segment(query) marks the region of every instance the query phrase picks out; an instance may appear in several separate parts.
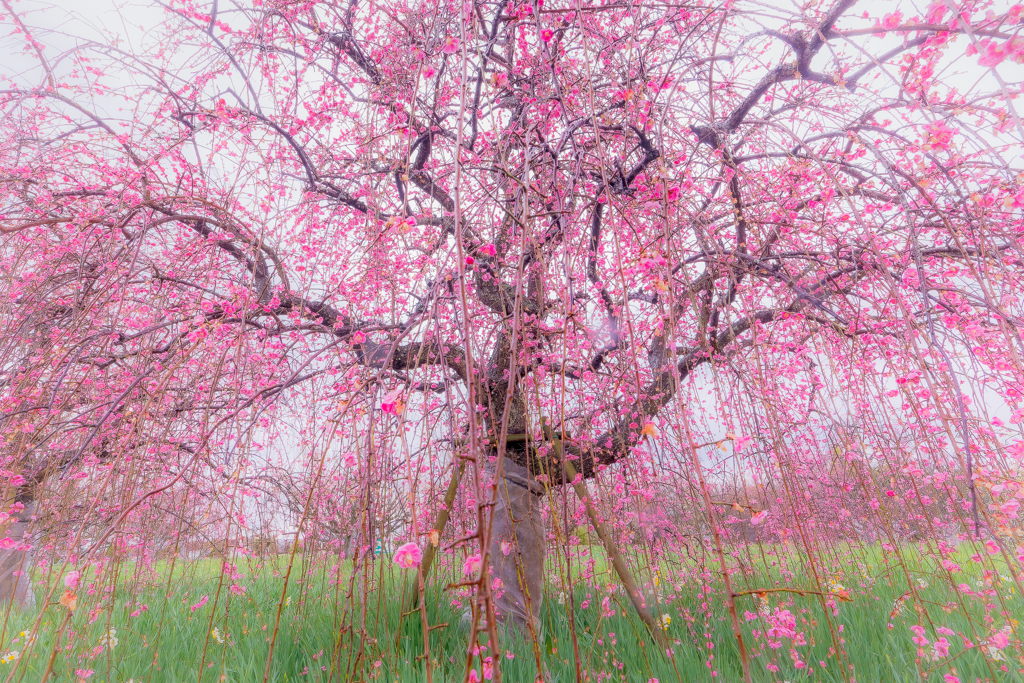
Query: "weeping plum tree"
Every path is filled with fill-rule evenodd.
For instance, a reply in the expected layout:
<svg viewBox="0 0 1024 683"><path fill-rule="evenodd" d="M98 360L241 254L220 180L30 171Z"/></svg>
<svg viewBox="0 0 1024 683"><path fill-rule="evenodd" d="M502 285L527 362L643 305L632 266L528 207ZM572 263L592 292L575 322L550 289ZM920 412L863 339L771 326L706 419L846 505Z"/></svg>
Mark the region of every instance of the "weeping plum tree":
<svg viewBox="0 0 1024 683"><path fill-rule="evenodd" d="M113 532L186 516L192 501L222 497L227 527L251 528L250 497L274 495L272 467L286 467L293 510L306 531L357 527L357 567L399 499L407 513L397 538L464 559L472 628L490 631L507 617L536 638L552 507L544 501L588 480L616 495L647 497L670 477L696 513L667 512L708 539L743 657L723 496L759 491L757 505L728 502L758 530L798 542L817 572L813 547L851 514L883 535L915 519L926 536L991 542L1011 557L1014 507L1000 497L1019 491L1021 396L1022 125L1014 103L1022 84L1005 76L1024 61L1021 6L957 0L872 17L879 5L823 0L785 9L762 3L419 2L174 2L163 4L144 39L114 44L45 30L42 16L4 4L5 45L19 59L4 68L0 153L4 468L8 501L51 497L70 563L89 562ZM940 484L949 504L935 511L909 488ZM454 472L462 469L460 503L438 504ZM441 509L460 518L460 534L432 528Z"/></svg>

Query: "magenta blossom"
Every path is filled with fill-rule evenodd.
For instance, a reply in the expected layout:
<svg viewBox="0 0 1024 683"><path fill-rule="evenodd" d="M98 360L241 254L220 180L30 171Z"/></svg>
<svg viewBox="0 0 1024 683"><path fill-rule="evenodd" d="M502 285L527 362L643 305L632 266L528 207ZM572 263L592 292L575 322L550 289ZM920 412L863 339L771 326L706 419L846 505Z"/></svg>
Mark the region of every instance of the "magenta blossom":
<svg viewBox="0 0 1024 683"><path fill-rule="evenodd" d="M463 574L467 576L474 575L480 570L482 563L481 558L479 554L473 554L466 558L463 565Z"/></svg>
<svg viewBox="0 0 1024 683"><path fill-rule="evenodd" d="M994 634L989 641L989 645L999 650L1001 650L1007 647L1009 643L1009 639L1006 633L1001 631Z"/></svg>
<svg viewBox="0 0 1024 683"><path fill-rule="evenodd" d="M419 566L422 560L422 551L416 543L412 542L407 542L399 547L396 551L394 557L394 562L400 567L404 569L408 569Z"/></svg>

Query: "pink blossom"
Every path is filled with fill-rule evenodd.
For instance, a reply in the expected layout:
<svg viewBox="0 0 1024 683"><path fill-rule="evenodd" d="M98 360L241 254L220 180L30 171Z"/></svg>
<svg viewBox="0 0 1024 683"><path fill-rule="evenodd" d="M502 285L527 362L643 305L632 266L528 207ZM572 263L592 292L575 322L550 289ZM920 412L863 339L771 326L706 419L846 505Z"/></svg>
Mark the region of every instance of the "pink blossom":
<svg viewBox="0 0 1024 683"><path fill-rule="evenodd" d="M980 43L983 49L982 55L979 59L979 65L986 67L995 67L1008 57L1010 53L1008 48L1010 43L999 44L996 40L984 39Z"/></svg>
<svg viewBox="0 0 1024 683"><path fill-rule="evenodd" d="M382 412L397 415L401 414L403 407L403 403L401 399L402 393L402 389L396 389L383 396L380 408Z"/></svg>
<svg viewBox="0 0 1024 683"><path fill-rule="evenodd" d="M442 51L447 54L453 54L459 51L460 44L458 39L453 36L448 36L443 44Z"/></svg>
<svg viewBox="0 0 1024 683"><path fill-rule="evenodd" d="M944 150L948 149L953 137L957 132L957 130L948 126L942 121L938 121L925 126L925 131L931 148L936 149Z"/></svg>
<svg viewBox="0 0 1024 683"><path fill-rule="evenodd" d="M1017 193L1006 199L1010 208L1017 208L1024 207L1024 185L1017 192Z"/></svg>
<svg viewBox="0 0 1024 683"><path fill-rule="evenodd" d="M79 571L71 571L66 575L64 579L64 583L65 587L69 589L74 590L79 586L81 575Z"/></svg>
<svg viewBox="0 0 1024 683"><path fill-rule="evenodd" d="M554 34L552 30L548 29L543 29L540 34L541 40L546 43L551 41Z"/></svg>
<svg viewBox="0 0 1024 683"><path fill-rule="evenodd" d="M469 576L475 575L481 569L482 561L480 554L473 554L465 559L462 570L464 575Z"/></svg>
<svg viewBox="0 0 1024 683"><path fill-rule="evenodd" d="M925 18L926 22L930 24L940 24L947 10L944 0L936 0L927 7Z"/></svg>
<svg viewBox="0 0 1024 683"><path fill-rule="evenodd" d="M752 525L757 526L761 524L766 518L768 513L767 510L761 510L751 515L750 522Z"/></svg>
<svg viewBox="0 0 1024 683"><path fill-rule="evenodd" d="M880 26L885 29L893 29L899 26L902 20L902 11L896 11L896 12L884 15Z"/></svg>
<svg viewBox="0 0 1024 683"><path fill-rule="evenodd" d="M998 631L989 640L989 645L999 650L1006 648L1009 643L1008 635L1002 631Z"/></svg>
<svg viewBox="0 0 1024 683"><path fill-rule="evenodd" d="M398 547L394 556L394 562L400 567L404 569L409 569L417 566L421 563L422 557L422 551L418 544L412 542L408 542Z"/></svg>
<svg viewBox="0 0 1024 683"><path fill-rule="evenodd" d="M796 617L788 610L783 610L775 609L773 613L769 618L769 627L765 635L774 638L792 638L796 636Z"/></svg>
<svg viewBox="0 0 1024 683"><path fill-rule="evenodd" d="M208 601L209 596L204 595L198 602L194 604L190 607L190 611L194 612L205 605Z"/></svg>

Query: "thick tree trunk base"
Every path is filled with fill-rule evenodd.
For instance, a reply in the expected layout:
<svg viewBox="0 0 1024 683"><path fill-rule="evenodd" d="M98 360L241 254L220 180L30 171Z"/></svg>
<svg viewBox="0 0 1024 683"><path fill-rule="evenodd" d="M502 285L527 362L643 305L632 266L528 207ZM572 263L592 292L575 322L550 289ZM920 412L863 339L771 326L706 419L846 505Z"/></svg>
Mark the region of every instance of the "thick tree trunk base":
<svg viewBox="0 0 1024 683"><path fill-rule="evenodd" d="M544 565L546 536L544 522L541 516L540 501L545 492L544 488L525 468L505 459L498 481L498 494L494 509L489 553L493 600L497 618L504 631L530 638L540 637L542 624L540 614L543 599ZM469 612L462 617L465 624L469 622Z"/></svg>
<svg viewBox="0 0 1024 683"><path fill-rule="evenodd" d="M0 550L0 606L6 607L8 602L13 602L13 607L24 610L34 610L36 605L35 596L30 583L29 574L34 554L32 550L25 551L12 548ZM29 502L17 518L4 529L2 536L10 538L19 545L31 543L29 528L37 505L33 502Z"/></svg>

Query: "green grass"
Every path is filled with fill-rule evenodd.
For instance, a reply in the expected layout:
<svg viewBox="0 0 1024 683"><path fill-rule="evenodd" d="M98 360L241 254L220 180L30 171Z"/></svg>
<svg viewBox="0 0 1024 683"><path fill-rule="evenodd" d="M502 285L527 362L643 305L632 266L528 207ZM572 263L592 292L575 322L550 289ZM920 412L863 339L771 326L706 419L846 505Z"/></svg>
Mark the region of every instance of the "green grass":
<svg viewBox="0 0 1024 683"><path fill-rule="evenodd" d="M286 555L264 563L241 562L245 595L232 594L230 576L221 581L220 561L210 560L143 567L122 563L114 593L88 595L88 582L101 583L91 576L82 582L74 615L56 640L68 610L54 600L44 611L30 651L20 631L30 632L38 614L9 613L3 632L3 651L17 650L23 655L13 681L40 681L56 648L51 681L77 681L76 669L94 670L89 682L262 682L282 593ZM996 593L981 599L963 597L925 561L911 558L905 562L915 584L923 578L929 586L917 589L919 601L908 600L903 614L889 620L894 601L909 588L902 569L893 556L875 548L856 555L846 551L822 562L850 591L853 602L842 602L830 628L819 596L782 592L768 594L770 608L790 609L808 644L795 647L807 667L798 671L789 655L791 640L774 650L752 631L765 631L764 619L744 620L744 612L757 612L757 597L741 596L737 603L755 681L942 681L954 666L960 680L1024 680L1013 644L1006 651L1008 662L987 662L979 648L965 648L961 638L949 636L951 663L918 657L909 626L922 623L933 642L937 625L983 640L1007 622L1003 609L1011 616L1024 614L1024 606L1013 584L993 579L986 588ZM610 580L604 559L595 553L589 580L582 562L574 566L573 613L558 598L561 589L549 585L543 611L544 632L538 644L506 637L500 653L504 681L535 681L538 655L548 682L577 681L577 651L583 681L741 681L741 663L714 564L701 573L665 559L659 564L661 601L656 610L672 617L666 634L675 642L673 659L657 651L619 589L609 597L615 616L603 617L601 603ZM298 556L291 575L270 665L270 681L427 681L420 613L400 615L405 579L385 560L374 568L364 610L359 599L360 585L344 570L336 583L330 582L331 561L306 562ZM429 632L433 681L462 681L469 637L459 623L467 596L444 591L445 580L432 582L427 603L428 624L444 625ZM782 551L766 563L741 554L750 571L733 573L736 589L792 587L813 589L810 571L796 555ZM957 578L972 584L982 578L967 556L955 558L965 569ZM116 629L117 647L96 650L108 628ZM842 639L843 663L836 657L833 634ZM0 663L0 676L7 677L16 664ZM224 636L223 644L211 637L211 624ZM210 597L204 606L191 610L203 595ZM840 668L853 665L846 679Z"/></svg>

